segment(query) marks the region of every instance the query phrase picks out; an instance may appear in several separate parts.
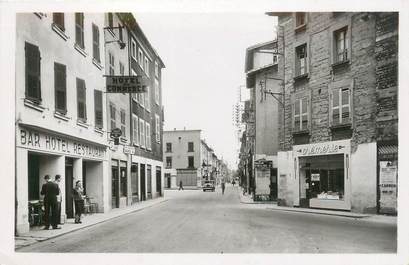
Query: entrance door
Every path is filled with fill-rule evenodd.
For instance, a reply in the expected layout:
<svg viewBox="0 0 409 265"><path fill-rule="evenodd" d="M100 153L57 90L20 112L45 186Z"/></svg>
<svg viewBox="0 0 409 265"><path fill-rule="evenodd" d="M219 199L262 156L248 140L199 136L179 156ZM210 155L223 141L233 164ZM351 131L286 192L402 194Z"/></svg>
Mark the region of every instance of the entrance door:
<svg viewBox="0 0 409 265"><path fill-rule="evenodd" d="M145 166L144 164L140 164L140 168L141 172L140 171L141 181L141 201L147 200L146 199L146 177Z"/></svg>
<svg viewBox="0 0 409 265"><path fill-rule="evenodd" d="M271 186L270 190L270 194L271 200L277 200L277 168L272 168L270 174L271 174L270 177L271 178L270 181Z"/></svg>
<svg viewBox="0 0 409 265"><path fill-rule="evenodd" d="M72 158L66 158L65 161L65 195L66 212L67 218L72 218L74 217L73 206L73 198L72 194L73 188L73 160Z"/></svg>
<svg viewBox="0 0 409 265"><path fill-rule="evenodd" d="M169 173L165 173L165 177L167 182L166 186L167 188L171 188L171 175Z"/></svg>
<svg viewBox="0 0 409 265"><path fill-rule="evenodd" d="M156 167L156 180L157 192L159 192L159 196L162 196L161 178L161 172L160 167Z"/></svg>
<svg viewBox="0 0 409 265"><path fill-rule="evenodd" d="M112 208L118 208L119 206L119 174L118 167L112 167Z"/></svg>

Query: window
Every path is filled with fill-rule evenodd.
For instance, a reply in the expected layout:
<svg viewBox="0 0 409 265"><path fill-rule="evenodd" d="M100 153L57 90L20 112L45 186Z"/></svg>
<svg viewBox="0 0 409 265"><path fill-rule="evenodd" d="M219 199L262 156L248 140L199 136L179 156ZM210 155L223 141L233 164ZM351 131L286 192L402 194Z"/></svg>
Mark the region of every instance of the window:
<svg viewBox="0 0 409 265"><path fill-rule="evenodd" d="M166 152L172 152L172 143L166 143Z"/></svg>
<svg viewBox="0 0 409 265"><path fill-rule="evenodd" d="M139 100L139 93L132 93L132 97L137 103ZM132 69L131 70L131 75L133 76L137 76L136 72Z"/></svg>
<svg viewBox="0 0 409 265"><path fill-rule="evenodd" d="M133 114L132 120L133 130L133 141L134 145L139 145L139 140L138 123L138 118L137 116Z"/></svg>
<svg viewBox="0 0 409 265"><path fill-rule="evenodd" d="M114 75L115 73L114 69L115 65L113 64L115 64L115 60L114 56L110 53L109 54L109 75Z"/></svg>
<svg viewBox="0 0 409 265"><path fill-rule="evenodd" d="M338 88L332 90L332 94L331 95L332 99L330 100L331 104L331 117L332 125L335 126L341 124L350 124L351 122L351 108L350 104L351 100L351 96L350 89L348 88Z"/></svg>
<svg viewBox="0 0 409 265"><path fill-rule="evenodd" d="M119 62L120 74L122 76L124 76L124 66L122 62Z"/></svg>
<svg viewBox="0 0 409 265"><path fill-rule="evenodd" d="M188 152L194 152L194 143L192 142L188 142Z"/></svg>
<svg viewBox="0 0 409 265"><path fill-rule="evenodd" d="M111 31L113 27L113 14L112 13L108 13L108 25L110 29Z"/></svg>
<svg viewBox="0 0 409 265"><path fill-rule="evenodd" d="M296 15L296 28L298 28L302 27L306 25L306 13L304 12L297 12Z"/></svg>
<svg viewBox="0 0 409 265"><path fill-rule="evenodd" d="M155 101L158 106L159 104L160 98L159 83L159 82L156 78L155 80Z"/></svg>
<svg viewBox="0 0 409 265"><path fill-rule="evenodd" d="M85 81L81 79L77 78L76 80L77 86L77 106L78 110L77 115L79 120L83 122L86 122L87 117L86 108L86 92Z"/></svg>
<svg viewBox="0 0 409 265"><path fill-rule="evenodd" d="M54 25L58 27L61 31L65 31L64 22L64 13L53 13L53 21Z"/></svg>
<svg viewBox="0 0 409 265"><path fill-rule="evenodd" d="M124 109L121 109L120 112L121 129L122 134L121 137L126 138L126 114Z"/></svg>
<svg viewBox="0 0 409 265"><path fill-rule="evenodd" d="M146 91L144 99L145 99L145 107L147 111L150 111L150 87L148 86L146 86Z"/></svg>
<svg viewBox="0 0 409 265"><path fill-rule="evenodd" d="M78 46L84 49L84 14L82 13L75 13L75 39L76 37L75 41Z"/></svg>
<svg viewBox="0 0 409 265"><path fill-rule="evenodd" d="M149 60L145 55L144 66L145 72L148 77L149 77L149 69L150 71L149 66Z"/></svg>
<svg viewBox="0 0 409 265"><path fill-rule="evenodd" d="M188 156L188 168L194 168L194 157L192 156Z"/></svg>
<svg viewBox="0 0 409 265"><path fill-rule="evenodd" d="M161 167L157 166L156 169L156 192L159 192L160 194L161 190L161 185L162 187L161 182L162 184L161 178L162 174L161 173Z"/></svg>
<svg viewBox="0 0 409 265"><path fill-rule="evenodd" d="M30 100L38 104L41 102L41 88L40 69L41 71L40 62L41 58L40 57L40 52L38 47L26 42L25 45L25 97Z"/></svg>
<svg viewBox="0 0 409 265"><path fill-rule="evenodd" d="M143 69L143 53L141 49L138 49L138 61L141 68Z"/></svg>
<svg viewBox="0 0 409 265"><path fill-rule="evenodd" d="M111 103L110 106L110 127L111 131L116 128L116 109L115 105Z"/></svg>
<svg viewBox="0 0 409 265"><path fill-rule="evenodd" d="M294 112L293 119L293 131L295 132L308 130L309 122L309 100L307 97L303 97L303 98L295 100L293 107Z"/></svg>
<svg viewBox="0 0 409 265"><path fill-rule="evenodd" d="M159 77L159 65L157 61L155 61L155 76L158 77Z"/></svg>
<svg viewBox="0 0 409 265"><path fill-rule="evenodd" d="M139 104L143 107L145 107L145 93L137 93L138 99Z"/></svg>
<svg viewBox="0 0 409 265"><path fill-rule="evenodd" d="M66 105L67 98L66 100L66 66L58 63L54 63L54 75L55 97L55 110L60 113L62 114L66 114L67 110Z"/></svg>
<svg viewBox="0 0 409 265"><path fill-rule="evenodd" d="M349 60L348 55L348 43L347 26L343 28L338 30L334 32L335 45L334 62L337 63L344 62L348 60Z"/></svg>
<svg viewBox="0 0 409 265"><path fill-rule="evenodd" d="M276 59L278 59L277 55L273 55L273 64L277 64L278 60Z"/></svg>
<svg viewBox="0 0 409 265"><path fill-rule="evenodd" d="M98 90L94 90L94 97L95 115L95 127L99 129L102 129L103 127L103 104L102 91Z"/></svg>
<svg viewBox="0 0 409 265"><path fill-rule="evenodd" d="M139 120L139 132L140 132L139 136L140 140L139 143L140 141L140 146L144 148L145 146L146 139L145 138L145 124L144 120L140 119Z"/></svg>
<svg viewBox="0 0 409 265"><path fill-rule="evenodd" d="M131 55L134 60L137 60L137 52L136 43L134 39L132 37L131 42Z"/></svg>
<svg viewBox="0 0 409 265"><path fill-rule="evenodd" d="M152 167L151 165L147 165L147 192L151 197L152 189Z"/></svg>
<svg viewBox="0 0 409 265"><path fill-rule="evenodd" d="M94 24L92 25L93 39L93 57L99 64L100 62L100 53L99 36L99 28Z"/></svg>
<svg viewBox="0 0 409 265"><path fill-rule="evenodd" d="M296 70L296 77L306 75L308 72L307 52L307 44L304 44L297 47L296 48L296 64L295 62Z"/></svg>
<svg viewBox="0 0 409 265"><path fill-rule="evenodd" d="M151 150L151 127L149 122L146 122L146 148L149 150Z"/></svg>
<svg viewBox="0 0 409 265"><path fill-rule="evenodd" d="M172 168L172 157L166 157L166 168Z"/></svg>
<svg viewBox="0 0 409 265"><path fill-rule="evenodd" d="M122 43L123 41L123 30L122 32L123 29L121 25L119 23L118 25L119 39Z"/></svg>
<svg viewBox="0 0 409 265"><path fill-rule="evenodd" d="M159 115L155 114L155 130L156 142L159 143L160 143L160 119Z"/></svg>
<svg viewBox="0 0 409 265"><path fill-rule="evenodd" d="M126 162L122 161L120 161L120 196L122 197L126 197L127 195L127 171Z"/></svg>

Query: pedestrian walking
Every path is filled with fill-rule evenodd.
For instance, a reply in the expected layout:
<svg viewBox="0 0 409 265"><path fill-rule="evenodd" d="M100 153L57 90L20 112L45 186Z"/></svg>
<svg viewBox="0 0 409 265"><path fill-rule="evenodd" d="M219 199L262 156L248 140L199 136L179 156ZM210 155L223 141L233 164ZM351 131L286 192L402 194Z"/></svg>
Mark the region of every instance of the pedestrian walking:
<svg viewBox="0 0 409 265"><path fill-rule="evenodd" d="M235 185L235 180L233 180L232 182L233 188Z"/></svg>
<svg viewBox="0 0 409 265"><path fill-rule="evenodd" d="M83 190L82 185L80 180L79 179L76 183L75 187L73 190L73 195L75 210L75 223L82 223L81 220L81 216L83 212L84 206Z"/></svg>
<svg viewBox="0 0 409 265"><path fill-rule="evenodd" d="M224 195L225 187L225 183L224 180L221 184L222 191L222 195Z"/></svg>
<svg viewBox="0 0 409 265"><path fill-rule="evenodd" d="M181 181L180 179L179 186L179 191L182 190L184 190L183 185L182 179Z"/></svg>
<svg viewBox="0 0 409 265"><path fill-rule="evenodd" d="M62 193L60 187L61 176L58 173L55 177L55 182L58 186L58 190L59 192L57 196L57 214L56 218L57 220L57 224L61 224L61 211Z"/></svg>
<svg viewBox="0 0 409 265"><path fill-rule="evenodd" d="M40 191L41 195L44 195L44 203L45 213L44 217L45 225L44 230L48 230L50 227L50 223L52 227L54 229L58 229L62 228L58 226L57 219L58 204L57 203L57 195L59 195L59 189L57 184L53 182L50 181L50 176L46 174L44 178L46 182L42 186L41 193Z"/></svg>

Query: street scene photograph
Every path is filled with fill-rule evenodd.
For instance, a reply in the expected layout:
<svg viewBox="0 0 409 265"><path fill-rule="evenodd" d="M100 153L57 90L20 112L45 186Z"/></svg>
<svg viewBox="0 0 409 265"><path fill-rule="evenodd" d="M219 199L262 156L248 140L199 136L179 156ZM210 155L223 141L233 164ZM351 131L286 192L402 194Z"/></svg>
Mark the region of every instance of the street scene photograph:
<svg viewBox="0 0 409 265"><path fill-rule="evenodd" d="M398 229L399 113L398 109L399 81L399 31L401 15L398 11L284 11L272 8L259 12L142 12L135 6L127 11L81 12L47 9L43 12L15 12L14 40L15 104L14 250L15 254L95 253L161 254L398 254Z"/></svg>

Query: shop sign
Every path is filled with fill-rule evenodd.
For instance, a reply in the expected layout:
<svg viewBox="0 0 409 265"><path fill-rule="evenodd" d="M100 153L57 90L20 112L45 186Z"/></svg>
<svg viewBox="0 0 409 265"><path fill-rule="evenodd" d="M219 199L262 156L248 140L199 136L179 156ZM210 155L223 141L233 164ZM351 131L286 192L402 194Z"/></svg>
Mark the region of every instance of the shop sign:
<svg viewBox="0 0 409 265"><path fill-rule="evenodd" d="M380 208L390 208L395 209L397 204L397 167L396 163L393 163L389 161L379 161L380 170L379 177L380 201Z"/></svg>
<svg viewBox="0 0 409 265"><path fill-rule="evenodd" d="M147 83L146 79L142 78L142 76L105 76L106 78L106 92L109 93L142 93L146 92Z"/></svg>
<svg viewBox="0 0 409 265"><path fill-rule="evenodd" d="M273 168L273 161L265 160L266 159L262 159L260 160L256 160L254 163L255 167L258 169L263 170L267 170L271 168Z"/></svg>
<svg viewBox="0 0 409 265"><path fill-rule="evenodd" d="M320 174L316 173L312 174L311 175L311 181L320 181Z"/></svg>
<svg viewBox="0 0 409 265"><path fill-rule="evenodd" d="M126 154L130 154L134 155L135 153L135 147L131 146L123 146L123 153Z"/></svg>
<svg viewBox="0 0 409 265"><path fill-rule="evenodd" d="M305 156L324 155L342 153L346 153L348 145L346 142L329 142L327 143L321 143L298 146L294 146L294 152L296 156Z"/></svg>
<svg viewBox="0 0 409 265"><path fill-rule="evenodd" d="M59 136L26 129L18 129L19 134L17 139L19 146L46 152L48 151L53 152L69 155L74 155L84 157L96 158L103 159L105 158L106 148L104 147L82 142L80 142Z"/></svg>

